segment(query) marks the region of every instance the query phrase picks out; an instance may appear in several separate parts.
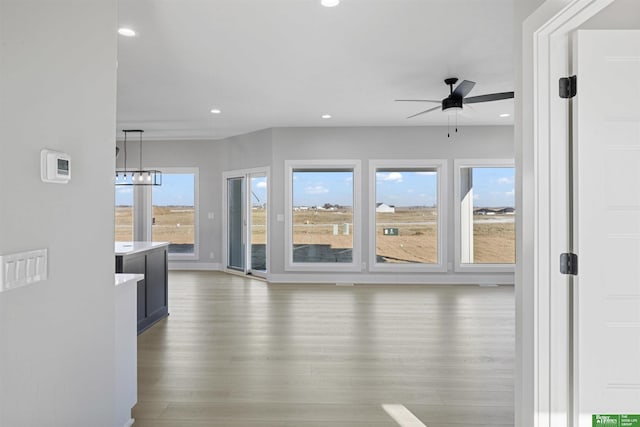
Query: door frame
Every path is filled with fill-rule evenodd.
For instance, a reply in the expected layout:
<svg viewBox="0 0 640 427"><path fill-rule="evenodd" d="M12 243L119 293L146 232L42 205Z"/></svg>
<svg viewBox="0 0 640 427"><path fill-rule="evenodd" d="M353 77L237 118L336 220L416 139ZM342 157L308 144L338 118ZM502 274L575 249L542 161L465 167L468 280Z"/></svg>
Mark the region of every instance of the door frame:
<svg viewBox="0 0 640 427"><path fill-rule="evenodd" d="M573 385L570 377L569 300L567 277L559 274L559 254L568 250L568 211L566 202L568 195L568 156L565 143L570 123L565 101L558 98L557 79L571 74L571 46L570 33L616 0L548 0L523 22L522 55L522 91L520 95L520 110L516 115L516 168L518 172L517 211L522 213L517 233L518 259L516 266L516 378L515 391L516 427L552 427L569 425L573 393Z"/></svg>
<svg viewBox="0 0 640 427"><path fill-rule="evenodd" d="M271 185L270 166L254 168L224 171L222 178L222 247L221 249L222 259L221 267L225 272L235 274L250 274L267 280L270 272L271 214L270 210L271 190ZM267 230L266 261L266 273L251 270L248 266L251 259L251 249L250 245L245 244L245 259L244 272L228 268L228 191L227 180L230 178L244 178L245 185L244 198L244 217L245 239L248 239L250 220L250 211L249 206L251 190L250 185L250 177L254 174L265 174L267 181L267 207L266 218Z"/></svg>

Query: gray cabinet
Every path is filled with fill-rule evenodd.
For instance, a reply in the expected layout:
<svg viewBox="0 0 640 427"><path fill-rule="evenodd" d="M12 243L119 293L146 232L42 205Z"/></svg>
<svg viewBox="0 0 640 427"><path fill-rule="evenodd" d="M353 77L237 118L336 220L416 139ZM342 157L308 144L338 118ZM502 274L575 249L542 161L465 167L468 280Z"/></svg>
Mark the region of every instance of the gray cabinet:
<svg viewBox="0 0 640 427"><path fill-rule="evenodd" d="M145 274L145 279L138 282L137 295L137 328L139 334L164 317L168 316L168 276L167 245L131 254L116 255L116 273L126 273Z"/></svg>

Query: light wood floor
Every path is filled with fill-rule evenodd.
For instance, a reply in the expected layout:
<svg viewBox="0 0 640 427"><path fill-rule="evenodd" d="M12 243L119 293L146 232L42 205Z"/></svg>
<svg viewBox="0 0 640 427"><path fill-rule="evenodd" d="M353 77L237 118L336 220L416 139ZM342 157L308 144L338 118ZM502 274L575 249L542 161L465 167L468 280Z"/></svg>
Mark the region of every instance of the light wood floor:
<svg viewBox="0 0 640 427"><path fill-rule="evenodd" d="M382 408L383 404L402 404L428 427L513 426L514 298L512 287L444 286L397 286L269 285L261 281L214 272L170 272L170 315L138 338L139 370L139 402L133 412L136 427L275 426L323 427L328 426L399 426Z"/></svg>

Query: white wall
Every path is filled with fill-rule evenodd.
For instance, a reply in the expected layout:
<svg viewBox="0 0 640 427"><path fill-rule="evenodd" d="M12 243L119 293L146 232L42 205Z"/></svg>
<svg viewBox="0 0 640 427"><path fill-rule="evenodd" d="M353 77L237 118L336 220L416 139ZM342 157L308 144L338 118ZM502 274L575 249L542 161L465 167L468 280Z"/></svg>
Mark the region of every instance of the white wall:
<svg viewBox="0 0 640 427"><path fill-rule="evenodd" d="M181 261L180 265L195 266L191 268L219 268L215 264L219 262L219 243L221 239L219 221L221 209L221 198L215 196L221 194L220 166L223 160L219 155L223 150L223 142L213 141L145 141L143 155L144 167L162 168L167 167L199 167L199 198L198 202L199 216L199 229L198 233L199 249L199 261ZM137 141L133 141L130 145L128 140L127 167L138 169L138 149ZM123 144L119 140L120 153L118 157L118 167L124 167ZM215 216L213 220L208 218L208 212L213 212ZM214 252L214 258L210 258L210 252Z"/></svg>
<svg viewBox="0 0 640 427"><path fill-rule="evenodd" d="M454 202L453 179L454 173L453 158L492 158L513 159L513 128L509 126L482 126L478 127L460 127L457 135L452 139L447 138L447 127L367 127L345 128L274 128L273 145L271 216L271 276L275 281L286 280L284 266L285 224L276 220L276 215L284 213L285 205L284 192L277 190L285 188L284 165L285 160L329 159L359 159L362 163L362 235L363 261L368 262L367 256L369 245L369 219L368 210L376 201L369 201L369 185L368 160L376 159L448 159L448 198L445 202L448 208L447 251L447 262L454 263L454 231L453 210ZM513 273L493 274L474 274L449 272L445 274L371 273L366 272L351 274L341 274L295 273L296 280L304 280L305 275L311 280L370 282L393 281L448 283L513 283Z"/></svg>
<svg viewBox="0 0 640 427"><path fill-rule="evenodd" d="M615 1L579 27L582 29L616 29L620 30L631 29L640 29L640 2L637 0L615 0Z"/></svg>
<svg viewBox="0 0 640 427"><path fill-rule="evenodd" d="M277 221L277 214L283 214L285 208L284 187L284 161L289 160L328 159L360 159L363 166L363 206L368 206L368 160L376 159L449 159L448 193L449 217L453 218L453 158L513 158L513 128L509 126L486 126L482 127L462 127L455 138L448 140L446 127L368 127L346 128L274 128L217 141L190 141L145 142L145 166L196 166L200 168L200 261L181 261L178 266L192 268L223 267L221 240L222 236L222 173L227 171L271 166L270 234L271 250L271 279L275 281L296 280L334 281L338 279L369 282L391 280L399 274L371 273L364 272L353 275L321 275L314 273L292 275L284 270L285 224ZM442 274L400 274L407 282L466 283L513 283L513 273L491 274L450 273ZM452 220L448 222L448 261L454 263L454 224ZM367 210L362 210L362 243L365 254L369 246ZM215 220L208 220L208 212L214 212ZM212 251L215 255L213 260L209 256ZM134 155L129 158L136 162Z"/></svg>
<svg viewBox="0 0 640 427"><path fill-rule="evenodd" d="M199 246L199 260L170 261L170 268L205 269L217 269L221 268L222 216L222 172L226 171L265 166L271 164L271 130L269 129L216 141L182 141L178 140L168 141L144 141L143 167L199 167L199 228L198 232ZM128 142L127 164L129 168L138 168L138 141ZM118 167L124 167L123 144L121 140L117 144L121 151L117 160ZM214 213L214 219L209 218L208 213Z"/></svg>
<svg viewBox="0 0 640 427"><path fill-rule="evenodd" d="M0 425L9 427L32 426L113 426L114 404L114 310L113 185L116 78L116 0L28 0L1 0L0 5L0 119L1 138L0 173L0 253L5 254L40 248L49 249L49 280L0 293ZM65 151L72 156L72 182L66 185L45 184L40 181L39 152L44 147Z"/></svg>

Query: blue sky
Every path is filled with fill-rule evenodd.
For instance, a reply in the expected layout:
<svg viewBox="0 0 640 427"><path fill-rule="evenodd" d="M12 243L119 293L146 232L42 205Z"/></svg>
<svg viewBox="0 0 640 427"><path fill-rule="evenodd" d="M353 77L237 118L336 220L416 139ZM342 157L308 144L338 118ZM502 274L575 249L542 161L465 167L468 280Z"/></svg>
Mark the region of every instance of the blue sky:
<svg viewBox="0 0 640 427"><path fill-rule="evenodd" d="M437 176L435 172L423 171L390 170L376 173L376 202L383 203L399 207L408 206L434 206L437 202Z"/></svg>
<svg viewBox="0 0 640 427"><path fill-rule="evenodd" d="M397 206L433 206L436 202L437 177L434 172L422 171L393 170L390 169L376 173L376 201ZM321 206L326 203L350 206L352 202L353 191L352 184L352 172L301 172L294 172L293 195L293 206ZM474 195L474 206L479 207L495 207L514 206L514 168L488 168L482 167L473 169Z"/></svg>
<svg viewBox="0 0 640 427"><path fill-rule="evenodd" d="M254 205L260 206L267 202L267 182L266 177L252 177L251 180L252 184L251 185L252 196L251 197L251 204Z"/></svg>
<svg viewBox="0 0 640 427"><path fill-rule="evenodd" d="M398 206L430 206L435 204L437 179L436 175L430 172L420 172L401 170L391 170L376 173L376 201ZM321 206L327 203L351 206L353 197L353 174L349 172L319 172L295 171L293 178L293 206ZM474 207L495 207L514 206L514 168L473 168L474 196ZM187 174L163 174L162 186L153 187L153 205L175 205L194 206L193 175ZM266 178L252 178L252 204L265 203L267 196L267 187ZM131 206L133 186L116 186L116 206Z"/></svg>
<svg viewBox="0 0 640 427"><path fill-rule="evenodd" d="M515 197L514 188L515 168L495 168L483 167L481 168L473 168L473 183L474 207L515 207Z"/></svg>
<svg viewBox="0 0 640 427"><path fill-rule="evenodd" d="M293 206L321 206L327 203L334 205L352 206L353 194L353 173L333 171L327 172L293 171Z"/></svg>

